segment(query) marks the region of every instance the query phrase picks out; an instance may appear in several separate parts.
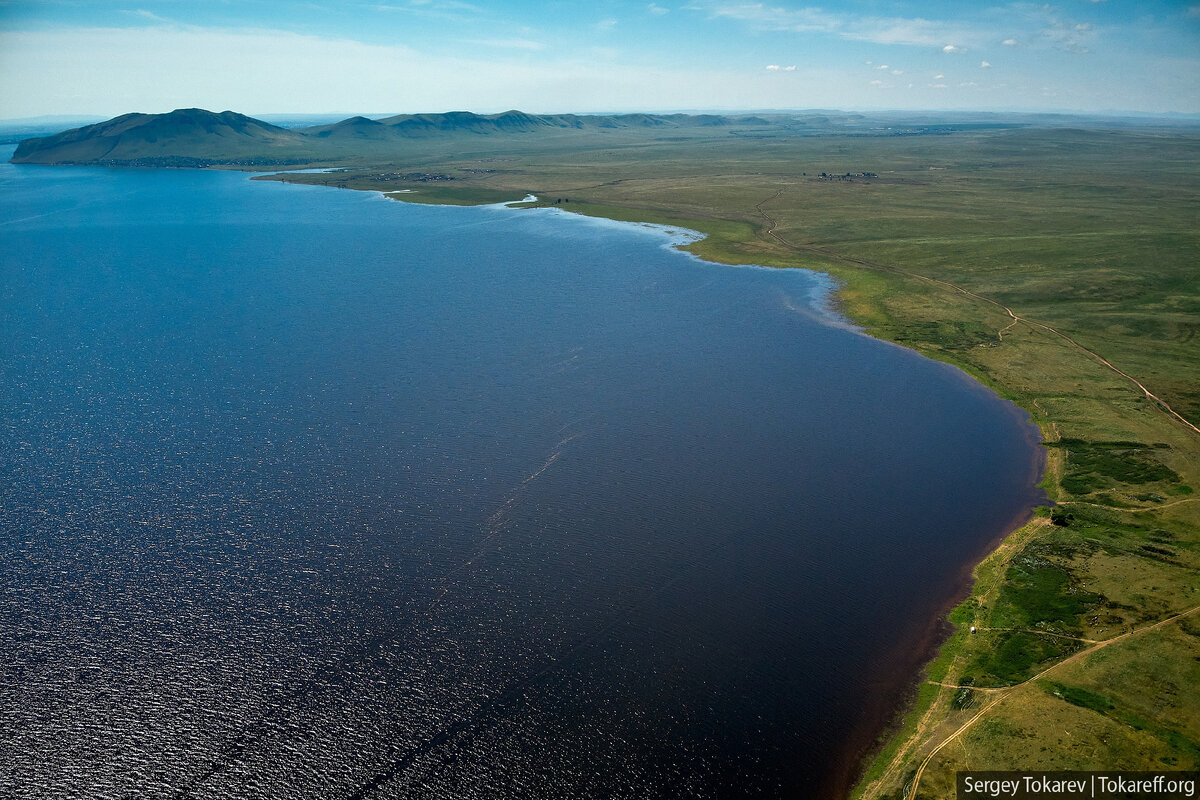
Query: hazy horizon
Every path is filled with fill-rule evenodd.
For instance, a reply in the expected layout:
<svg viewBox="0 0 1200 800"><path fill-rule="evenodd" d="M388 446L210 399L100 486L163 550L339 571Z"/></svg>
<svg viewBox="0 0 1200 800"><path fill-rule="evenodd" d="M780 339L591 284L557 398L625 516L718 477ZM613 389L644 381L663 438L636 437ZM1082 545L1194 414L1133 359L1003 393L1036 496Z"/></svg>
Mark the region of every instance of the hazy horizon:
<svg viewBox="0 0 1200 800"><path fill-rule="evenodd" d="M918 119L926 116L951 122L959 118L967 120L973 117L995 116L1032 117L1059 117L1101 120L1141 119L1200 123L1200 112L1147 112L1113 109L1092 112L1052 110L1004 109L859 109L811 108L777 109L750 108L738 109L720 108L688 109L623 110L563 110L539 113L542 115L563 115L594 116L644 113L658 115L684 114L689 115L800 115L821 114L886 118L891 117ZM319 123L340 121L355 117L364 117L377 120L394 116L445 113L416 110L388 111L332 111L252 113L233 108L209 108L204 110L216 113L230 111L273 124L290 121ZM106 121L130 113L169 113L175 109L164 112L146 112L134 109L110 116L82 114L60 114L18 118L0 118L0 124L8 127L39 126L58 124L83 126ZM476 111L455 108L453 112L475 113L484 116L525 109L505 109L497 111Z"/></svg>

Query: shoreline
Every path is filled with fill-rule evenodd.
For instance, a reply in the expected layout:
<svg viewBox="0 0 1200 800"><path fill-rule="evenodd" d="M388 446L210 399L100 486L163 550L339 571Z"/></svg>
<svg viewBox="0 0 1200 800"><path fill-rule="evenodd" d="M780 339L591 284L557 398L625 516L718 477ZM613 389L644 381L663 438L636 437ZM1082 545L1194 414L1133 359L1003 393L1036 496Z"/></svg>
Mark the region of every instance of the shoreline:
<svg viewBox="0 0 1200 800"><path fill-rule="evenodd" d="M851 798L874 762L893 739L903 733L905 717L920 709L920 689L928 681L930 668L943 657L961 626L953 620L954 611L974 595L977 568L997 552L1007 541L1037 518L1035 506L998 527L999 533L987 540L976 555L960 568L951 585L955 588L940 602L935 615L914 627L915 636L909 636L905 643L898 643L885 661L891 665L901 659L905 665L889 683L889 695L899 698L896 703L881 703L869 726L864 724L856 741L848 742L846 780L837 786L837 797Z"/></svg>
<svg viewBox="0 0 1200 800"><path fill-rule="evenodd" d="M930 667L945 655L959 626L952 620L953 611L973 596L977 569L1037 516L1034 498L1045 475L1047 460L1044 432L1033 420L1032 412L981 380L962 364L932 357L911 346L870 334L866 327L849 315L841 293L845 283L829 273L806 266L777 267L751 263L738 263L709 258L688 249L709 237L707 233L682 225L624 220L563 207L522 205L535 196L528 194L524 200L482 204L478 206L515 211L539 210L571 214L604 223L647 229L669 238L665 246L708 264L744 269L801 269L825 279L823 289L828 302L811 312L825 324L844 328L952 368L964 381L1008 404L1009 413L1019 414L1029 435L1031 454L1028 508L997 528L950 582L951 589L936 604L938 611L931 617L913 622L911 635L896 643L880 663L894 664L898 657L907 665L904 670L883 670L869 682L873 686L883 686L878 703L865 705L861 722L855 724L839 755L837 765L819 788L821 797L853 798L874 762L892 740L903 733L905 718L920 709L920 687L926 683ZM379 192L382 197L399 202L409 202L408 192Z"/></svg>
<svg viewBox="0 0 1200 800"><path fill-rule="evenodd" d="M689 249L709 235L684 225L623 220L555 206L546 209L613 223L652 229L669 236L682 231L684 236L665 245L703 262L734 268L772 269L802 269L826 279L825 303L811 312L826 324L838 326L950 367L977 390L987 392L1008 404L1009 412L1019 414L1028 433L1032 456L1029 468L1029 507L998 527L996 531L960 569L951 583L952 588L938 604L936 614L913 625L913 634L896 644L881 662L892 663L900 657L907 666L902 670L884 670L870 684L886 686L879 701L863 708L864 719L853 726L836 765L819 789L822 797L851 798L861 796L859 790L875 761L897 737L902 737L907 717L921 710L920 689L927 681L930 668L946 656L959 626L952 618L953 612L974 595L978 568L1037 518L1036 508L1052 502L1039 486L1045 477L1048 461L1045 432L1033 419L1033 410L1025 408L973 374L964 364L936 358L904 344L874 335L848 313L844 296L840 295L846 283L828 272L804 266L779 267L710 259ZM495 204L514 210L530 210L530 206L518 207L513 204ZM1033 503L1034 495L1040 491L1045 503ZM400 202L407 202L404 197L389 197Z"/></svg>
<svg viewBox="0 0 1200 800"><path fill-rule="evenodd" d="M937 358L901 343L871 334L863 324L849 315L842 292L846 282L820 269L798 265L783 267L711 259L690 249L708 238L709 234L683 224L628 220L555 205L535 206L536 196L528 192L522 200L480 203L473 206L504 211L539 211L570 214L604 224L635 227L666 237L665 246L705 263L740 269L801 269L823 278L825 302L810 312L825 324L837 326L947 366L978 391L987 392L1008 404L1009 413L1020 414L1032 448L1029 488L1031 505L1009 521L1001 524L949 583L949 590L936 604L937 612L928 618L914 621L910 634L894 645L880 663L894 664L898 658L906 664L904 670L882 670L869 683L880 688L878 702L866 704L847 741L839 749L837 764L819 789L822 797L852 798L880 754L904 729L904 719L920 709L920 689L926 682L930 667L944 656L958 627L951 618L953 611L972 596L978 567L1035 518L1037 505L1031 503L1045 472L1047 461L1044 433L1033 420L1032 413L970 372L965 365ZM383 191L365 188L356 190L376 193L380 198L403 203L413 202L412 191ZM454 206L459 204L418 202L413 204Z"/></svg>

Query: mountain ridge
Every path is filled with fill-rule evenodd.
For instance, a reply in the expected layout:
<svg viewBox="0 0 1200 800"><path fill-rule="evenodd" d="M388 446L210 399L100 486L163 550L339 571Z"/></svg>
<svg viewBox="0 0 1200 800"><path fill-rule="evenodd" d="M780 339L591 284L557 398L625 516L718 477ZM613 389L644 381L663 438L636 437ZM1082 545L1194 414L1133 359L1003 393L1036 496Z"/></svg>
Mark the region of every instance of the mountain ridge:
<svg viewBox="0 0 1200 800"><path fill-rule="evenodd" d="M736 116L638 113L611 115L536 115L515 110L486 115L463 111L425 114L402 114L375 120L358 115L335 123L287 129L232 111L215 112L190 107L161 114L132 113L55 134L22 140L11 159L12 163L131 166L277 165L331 160L345 155L347 145L370 143L377 149L392 144L399 146L409 140L459 136L476 137L530 135L579 131L601 132L624 129L719 128L737 125L765 126L773 123L759 116Z"/></svg>

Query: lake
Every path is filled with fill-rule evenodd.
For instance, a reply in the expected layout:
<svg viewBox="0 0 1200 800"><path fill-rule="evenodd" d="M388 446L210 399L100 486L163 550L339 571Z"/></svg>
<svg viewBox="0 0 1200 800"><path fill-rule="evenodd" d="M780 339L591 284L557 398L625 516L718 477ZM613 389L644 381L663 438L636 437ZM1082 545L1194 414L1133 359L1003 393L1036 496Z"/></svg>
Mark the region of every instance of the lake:
<svg viewBox="0 0 1200 800"><path fill-rule="evenodd" d="M548 211L410 206L371 194L256 181L234 172L33 167L0 166L0 493L0 795L11 797L367 798L826 797L844 791L859 759L910 690L972 565L1040 501L1038 433L1023 413L954 369L857 333L828 309L832 282L816 273L709 265L670 248L670 233Z"/></svg>

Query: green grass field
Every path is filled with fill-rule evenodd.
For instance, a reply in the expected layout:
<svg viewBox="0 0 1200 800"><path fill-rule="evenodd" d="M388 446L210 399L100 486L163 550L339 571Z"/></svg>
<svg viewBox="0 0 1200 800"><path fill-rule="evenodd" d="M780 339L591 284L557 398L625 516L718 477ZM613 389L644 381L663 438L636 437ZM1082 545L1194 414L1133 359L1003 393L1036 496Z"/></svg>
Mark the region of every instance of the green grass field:
<svg viewBox="0 0 1200 800"><path fill-rule="evenodd" d="M818 269L838 278L842 311L872 334L959 366L1030 412L1048 444L1045 488L1058 505L1009 537L976 571L976 588L951 617L959 627L929 671L942 686L925 683L872 759L854 796L903 798L918 774L917 797L952 797L956 769L1126 768L1198 769L1200 757L1200 613L1150 627L1200 605L1200 222L1200 130L1030 125L911 136L773 133L754 138L718 132L659 138L650 133L416 144L401 157L328 175L288 176L290 180L384 190L412 189L406 201L493 202L536 194L540 203L611 218L686 226L709 235L688 249L713 261ZM397 177L432 172L448 179L430 183Z"/></svg>

